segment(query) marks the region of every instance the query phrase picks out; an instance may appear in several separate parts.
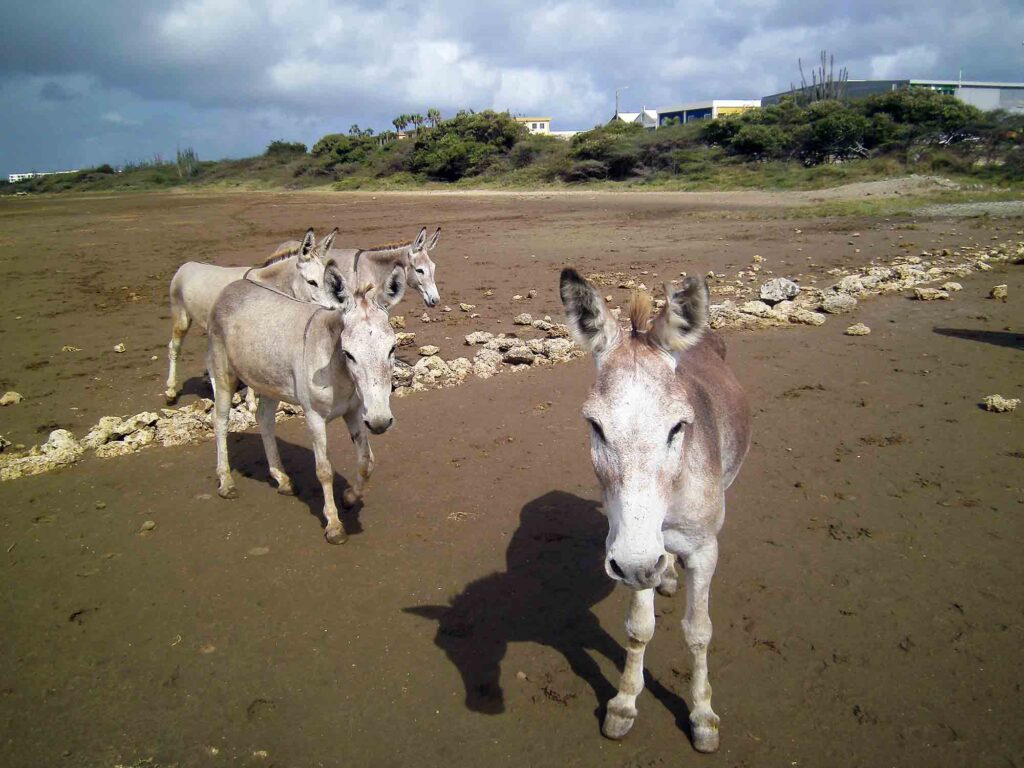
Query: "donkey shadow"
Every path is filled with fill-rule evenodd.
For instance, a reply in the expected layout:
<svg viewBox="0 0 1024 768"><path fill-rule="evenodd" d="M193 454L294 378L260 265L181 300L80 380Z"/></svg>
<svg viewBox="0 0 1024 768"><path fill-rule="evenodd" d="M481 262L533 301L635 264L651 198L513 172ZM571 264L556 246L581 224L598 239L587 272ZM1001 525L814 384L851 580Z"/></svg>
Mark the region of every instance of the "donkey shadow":
<svg viewBox="0 0 1024 768"><path fill-rule="evenodd" d="M404 612L438 621L435 643L460 672L465 690L465 706L472 711L495 716L505 711L504 693L500 683L501 663L511 642L539 643L561 652L574 672L591 687L596 700L595 716L600 720L606 703L616 694L616 687L606 678L588 651L598 652L621 669L626 656L619 642L602 627L590 608L610 596L615 584L604 573L604 542L608 527L597 502L554 490L524 505L519 524L506 551L506 571L491 574L471 583L446 606L429 605L405 608ZM675 716L680 726L689 732L689 712L682 699L648 677L647 687Z"/></svg>
<svg viewBox="0 0 1024 768"><path fill-rule="evenodd" d="M306 505L311 515L318 519L323 529L327 526L322 513L324 501L320 482L316 475L314 454L311 448L294 444L284 440L278 435L277 440L282 463L292 480L296 491L296 497ZM261 436L258 432L231 432L227 442L233 470L244 476L266 484L264 488L254 489L249 493L276 494L276 485L270 477ZM349 486L347 479L334 470L334 493L345 532L350 536L364 531L360 521L361 501L351 508L342 507L341 501L343 490Z"/></svg>

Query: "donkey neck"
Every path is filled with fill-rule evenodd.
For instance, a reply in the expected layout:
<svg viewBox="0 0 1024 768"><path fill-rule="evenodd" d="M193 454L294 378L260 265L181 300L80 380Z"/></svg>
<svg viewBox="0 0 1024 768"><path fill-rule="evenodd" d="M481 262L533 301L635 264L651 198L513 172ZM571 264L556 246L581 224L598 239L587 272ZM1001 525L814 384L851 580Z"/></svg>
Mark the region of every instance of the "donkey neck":
<svg viewBox="0 0 1024 768"><path fill-rule="evenodd" d="M291 294L297 266L295 256L289 256L270 265L254 268L247 273L247 278Z"/></svg>

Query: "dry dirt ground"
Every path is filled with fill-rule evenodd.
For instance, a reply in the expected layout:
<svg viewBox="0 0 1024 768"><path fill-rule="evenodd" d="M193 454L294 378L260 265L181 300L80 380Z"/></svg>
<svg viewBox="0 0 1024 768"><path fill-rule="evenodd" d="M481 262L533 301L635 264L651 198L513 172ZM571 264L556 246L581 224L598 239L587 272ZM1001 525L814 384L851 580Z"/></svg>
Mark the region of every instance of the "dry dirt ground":
<svg viewBox="0 0 1024 768"><path fill-rule="evenodd" d="M647 653L647 687L634 731L621 743L601 738L598 719L619 678L627 594L607 581L601 566L605 528L578 408L593 376L589 359L394 400L396 427L373 443L379 465L364 506L344 517L351 539L341 548L324 543L311 450L301 419L279 425L283 458L301 489L298 499L281 498L270 489L258 434L236 434L230 442L242 497L230 503L216 498L212 443L151 450L0 484L0 764L7 766L339 766L568 766L1024 766L1021 696L1024 617L1022 413L990 414L977 406L985 394L1022 395L1024 268L1010 265L968 277L949 303L876 298L823 326L729 334L730 360L755 405L755 444L732 492L712 600L711 676L723 747L714 757L693 753L686 736L687 658L679 628L684 598L658 598L658 631ZM455 309L424 324L412 295L399 308L420 343L437 343L446 359L466 352L461 337L472 330L511 331L518 311L558 318L557 271L567 263L585 272L628 271L654 285L685 270L733 274L760 253L766 270L826 283L828 269L930 248L1024 239L1022 218L818 219L781 211L794 201L785 197L658 194L494 195L155 194L0 201L0 390L17 389L26 401L0 410L0 433L18 443L40 442L59 425L80 435L100 417L158 408L166 372L167 281L181 260L249 263L308 227L340 226L343 244L367 245L414 234L421 224L445 227L437 258L442 301ZM203 338L185 342L186 401L202 393ZM333 459L342 479L354 465L343 427L332 427ZM859 320L874 329L870 337L845 337L841 330ZM994 283L1009 284L1008 304L983 298ZM458 302L475 303L479 319L457 310Z"/></svg>

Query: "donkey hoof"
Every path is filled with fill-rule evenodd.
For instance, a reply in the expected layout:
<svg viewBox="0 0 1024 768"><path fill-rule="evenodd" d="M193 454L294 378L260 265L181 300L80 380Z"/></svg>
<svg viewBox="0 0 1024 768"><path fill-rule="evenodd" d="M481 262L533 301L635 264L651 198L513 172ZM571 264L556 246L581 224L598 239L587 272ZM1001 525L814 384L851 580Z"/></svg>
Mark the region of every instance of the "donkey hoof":
<svg viewBox="0 0 1024 768"><path fill-rule="evenodd" d="M342 502L344 507L350 508L356 505L362 497L354 491L351 487L345 489L342 495Z"/></svg>
<svg viewBox="0 0 1024 768"><path fill-rule="evenodd" d="M345 543L348 538L346 533L343 528L340 526L336 528L332 528L328 527L325 532L325 537L328 543L334 544L336 545Z"/></svg>
<svg viewBox="0 0 1024 768"><path fill-rule="evenodd" d="M238 498L238 492L235 486L228 487L220 487L218 490L218 494L221 498L228 499L234 499Z"/></svg>
<svg viewBox="0 0 1024 768"><path fill-rule="evenodd" d="M178 400L178 393L172 390L168 390L164 392L165 402L168 405L175 405Z"/></svg>
<svg viewBox="0 0 1024 768"><path fill-rule="evenodd" d="M711 753L716 752L719 748L720 740L718 719L716 718L712 721L698 724L693 722L692 727L692 733L693 745L696 750L703 753Z"/></svg>
<svg viewBox="0 0 1024 768"><path fill-rule="evenodd" d="M284 496L293 496L297 495L296 487L290 482L285 483L279 483L277 489L277 493Z"/></svg>
<svg viewBox="0 0 1024 768"><path fill-rule="evenodd" d="M616 710L609 706L602 725L602 732L605 737L614 740L618 740L626 736L634 724L637 710L633 709L631 714L623 710Z"/></svg>

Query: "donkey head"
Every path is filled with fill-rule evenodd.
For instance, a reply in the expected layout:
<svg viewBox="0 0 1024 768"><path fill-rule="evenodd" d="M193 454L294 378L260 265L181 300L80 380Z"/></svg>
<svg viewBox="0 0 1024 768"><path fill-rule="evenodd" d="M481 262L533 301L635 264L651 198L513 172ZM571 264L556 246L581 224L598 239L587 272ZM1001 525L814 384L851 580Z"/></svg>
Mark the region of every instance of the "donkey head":
<svg viewBox="0 0 1024 768"><path fill-rule="evenodd" d="M325 258L338 231L335 227L318 245L315 241L314 230L308 229L296 254L296 275L293 281L293 293L298 298L316 303L332 310L340 306L339 301L326 282L326 265Z"/></svg>
<svg viewBox="0 0 1024 768"><path fill-rule="evenodd" d="M438 227L434 234L427 241L427 231L424 226L410 247L407 270L407 283L412 288L418 290L426 306L433 307L440 303L439 293L434 279L435 265L428 253L436 247L442 229Z"/></svg>
<svg viewBox="0 0 1024 768"><path fill-rule="evenodd" d="M338 342L347 371L355 386L363 403L363 418L365 426L375 434L383 434L394 422L390 406L393 363L397 340L388 318L388 309L401 299L405 289L405 277L402 267L395 267L380 290L369 284L351 291L337 264L330 260L326 268L326 281L340 308L342 315L342 331Z"/></svg>
<svg viewBox="0 0 1024 768"><path fill-rule="evenodd" d="M594 354L598 371L596 380L581 410L591 429L591 458L602 491L609 524L605 565L607 574L634 589L657 587L669 559L665 551L662 528L673 498L685 482L687 470L683 451L696 410L676 374L677 359L672 353L697 343L707 326L708 291L704 281L688 277L679 290L668 289L667 304L651 324L651 298L637 293L630 311L631 331L622 331L597 291L573 269L564 269L560 284L562 301L578 341Z"/></svg>

